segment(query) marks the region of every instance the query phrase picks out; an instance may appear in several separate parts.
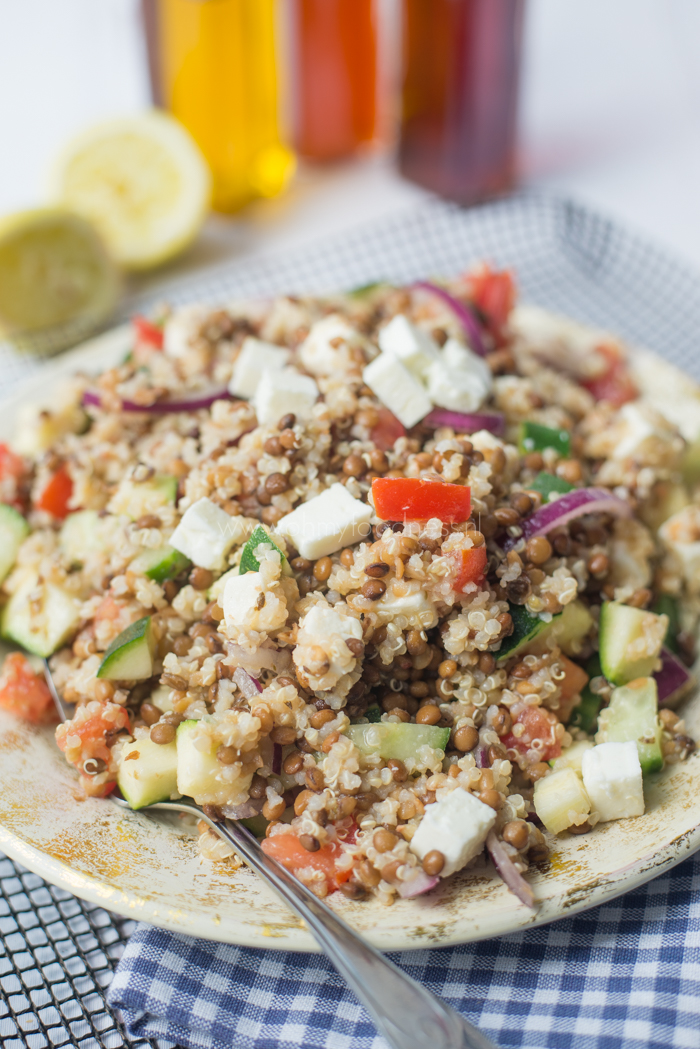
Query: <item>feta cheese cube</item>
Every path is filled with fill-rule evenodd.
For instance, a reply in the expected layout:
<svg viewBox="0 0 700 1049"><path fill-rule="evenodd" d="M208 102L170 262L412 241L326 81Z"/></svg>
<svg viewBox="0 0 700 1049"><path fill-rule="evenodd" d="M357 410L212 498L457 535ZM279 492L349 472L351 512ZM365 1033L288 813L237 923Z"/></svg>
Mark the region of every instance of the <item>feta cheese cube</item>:
<svg viewBox="0 0 700 1049"><path fill-rule="evenodd" d="M378 341L382 352L397 357L413 375L420 380L424 379L431 364L439 360L438 346L429 334L412 323L403 315L397 315L380 331Z"/></svg>
<svg viewBox="0 0 700 1049"><path fill-rule="evenodd" d="M398 579L393 578L389 583L383 596L375 603L374 610L382 623L388 623L400 615L407 618L409 626L419 630L428 630L437 625L438 618L434 603L427 594L423 585L419 580Z"/></svg>
<svg viewBox="0 0 700 1049"><path fill-rule="evenodd" d="M237 641L240 632L251 630L264 632L276 630L285 625L287 614L286 593L284 587L274 583L267 587L261 572L249 572L244 575L229 573L223 592L222 607L226 629L232 639ZM265 599L261 606L260 599L262 594Z"/></svg>
<svg viewBox="0 0 700 1049"><path fill-rule="evenodd" d="M600 744L585 752L582 761L583 783L601 822L640 815L645 811L642 777L637 745L634 741L624 742L608 742Z"/></svg>
<svg viewBox="0 0 700 1049"><path fill-rule="evenodd" d="M477 410L489 395L492 389L493 383L491 371L485 361L455 339L449 339L445 345L440 359L431 365L427 373L428 389L431 400L438 406L457 411L468 412Z"/></svg>
<svg viewBox="0 0 700 1049"><path fill-rule="evenodd" d="M689 589L694 594L700 592L700 507L692 505L684 508L667 519L659 529L659 537L672 556L679 572L685 579Z"/></svg>
<svg viewBox="0 0 700 1049"><path fill-rule="evenodd" d="M299 349L299 357L304 366L310 373L320 376L328 376L343 370L347 362L344 349L352 340L357 338L357 334L347 321L338 315L333 314L324 318L313 325L307 337Z"/></svg>
<svg viewBox="0 0 700 1049"><path fill-rule="evenodd" d="M291 368L275 371L265 367L254 394L253 403L258 421L262 425L274 424L284 415L291 412L300 420L308 419L319 394L317 385L313 379Z"/></svg>
<svg viewBox="0 0 700 1049"><path fill-rule="evenodd" d="M382 353L364 369L363 380L383 403L400 421L405 427L410 428L431 411L432 404L423 385L399 360L389 353Z"/></svg>
<svg viewBox="0 0 700 1049"><path fill-rule="evenodd" d="M675 428L658 412L646 403L631 402L622 406L617 417L621 425L619 436L612 451L612 457L619 460L639 456L645 457L648 452L653 449L653 441L658 440L665 442L672 441L677 434Z"/></svg>
<svg viewBox="0 0 700 1049"><path fill-rule="evenodd" d="M290 539L302 557L313 560L333 553L370 535L370 521L374 513L370 506L352 497L343 485L336 483L319 495L302 504L279 521L276 526L276 531Z"/></svg>
<svg viewBox="0 0 700 1049"><path fill-rule="evenodd" d="M212 570L219 570L224 567L226 554L233 545L243 542L248 536L248 521L241 517L232 517L207 497L203 497L188 508L169 540L171 546L186 556L197 566Z"/></svg>
<svg viewBox="0 0 700 1049"><path fill-rule="evenodd" d="M315 691L333 689L343 676L352 672L356 665L356 657L345 642L351 639L362 640L362 624L340 605L333 608L325 601L318 601L300 620L296 646L293 652L294 663L308 678L310 687Z"/></svg>
<svg viewBox="0 0 700 1049"><path fill-rule="evenodd" d="M235 396L249 399L253 397L255 393L262 374L265 369L276 371L282 370L289 360L290 353L288 349L248 336L244 341L239 354L235 362L231 380L229 384L229 392Z"/></svg>
<svg viewBox="0 0 700 1049"><path fill-rule="evenodd" d="M462 868L480 852L487 836L496 821L496 812L467 791L459 787L435 803L426 806L423 818L411 841L410 848L421 861L430 851L439 850L445 858L445 864L439 876L446 877Z"/></svg>
<svg viewBox="0 0 700 1049"><path fill-rule="evenodd" d="M173 358L182 358L191 350L200 333L207 316L211 313L210 309L200 305L188 305L175 310L165 323L163 348L166 355Z"/></svg>

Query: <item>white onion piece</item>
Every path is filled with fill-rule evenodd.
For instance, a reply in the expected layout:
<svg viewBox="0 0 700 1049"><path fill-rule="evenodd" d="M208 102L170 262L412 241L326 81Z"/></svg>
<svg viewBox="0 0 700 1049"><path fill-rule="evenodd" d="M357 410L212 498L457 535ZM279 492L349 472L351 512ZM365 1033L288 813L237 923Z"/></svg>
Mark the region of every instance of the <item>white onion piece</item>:
<svg viewBox="0 0 700 1049"><path fill-rule="evenodd" d="M421 420L421 425L433 429L441 427L449 427L460 433L474 433L482 430L486 430L500 437L505 431L505 418L502 413L490 412L484 412L464 413L437 407Z"/></svg>
<svg viewBox="0 0 700 1049"><path fill-rule="evenodd" d="M243 696L247 699L255 699L262 691L262 687L257 679L253 677L245 670L241 667L237 667L234 671L232 677L233 680L240 690Z"/></svg>
<svg viewBox="0 0 700 1049"><path fill-rule="evenodd" d="M524 905L530 908L534 908L534 895L530 886L514 865L503 844L498 838L496 834L492 829L487 837L486 846L497 871L508 888Z"/></svg>
<svg viewBox="0 0 700 1049"><path fill-rule="evenodd" d="M663 648L661 653L662 667L653 676L657 684L658 700L659 707L672 708L678 703L693 681L693 676L686 666L671 652L667 648Z"/></svg>
<svg viewBox="0 0 700 1049"><path fill-rule="evenodd" d="M256 800L251 799L239 805L225 805L221 806L221 811L227 818L239 820L252 818L258 815L261 811L264 803L264 799Z"/></svg>
<svg viewBox="0 0 700 1049"><path fill-rule="evenodd" d="M535 536L543 536L552 530L586 514L597 513L608 513L620 517L631 517L632 509L629 503L604 488L591 487L573 490L545 505L536 511L520 525L522 539L526 541ZM520 537L508 537L503 544L503 549L508 551L520 542Z"/></svg>
<svg viewBox="0 0 700 1049"><path fill-rule="evenodd" d="M263 669L270 670L278 674L282 674L289 670L292 662L291 653L288 649L279 649L262 646L253 653L234 643L228 643L227 648L228 653L235 658L237 664L254 677L258 676Z"/></svg>
<svg viewBox="0 0 700 1049"><path fill-rule="evenodd" d="M414 868L408 879L399 883L398 888L399 895L403 898L413 898L429 891L435 887L439 881L439 877L427 875L421 868Z"/></svg>

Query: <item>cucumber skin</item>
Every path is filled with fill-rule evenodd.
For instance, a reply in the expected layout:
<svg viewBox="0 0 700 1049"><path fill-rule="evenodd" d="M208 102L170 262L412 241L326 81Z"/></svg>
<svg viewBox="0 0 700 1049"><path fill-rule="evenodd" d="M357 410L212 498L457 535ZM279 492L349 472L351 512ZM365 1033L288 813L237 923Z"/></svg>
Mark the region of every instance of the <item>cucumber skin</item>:
<svg viewBox="0 0 700 1049"><path fill-rule="evenodd" d="M160 801L168 800L177 790L177 753L176 742L160 745L147 738L130 743L124 747L117 781L120 791L134 811ZM139 758L126 761L127 753L138 752ZM142 778L136 775L144 772Z"/></svg>
<svg viewBox="0 0 700 1049"><path fill-rule="evenodd" d="M669 622L668 627L664 641L665 646L674 654L678 655L678 645L677 636L681 629L679 608L677 599L670 595L666 594L662 594L657 599L651 609L651 611L658 615L664 614L668 616Z"/></svg>
<svg viewBox="0 0 700 1049"><path fill-rule="evenodd" d="M496 655L497 662L500 663L519 653L544 631L550 628L552 622L560 617L563 613L553 617L550 623L546 623L538 617L534 616L527 612L523 606L511 604L509 609L513 623L513 633L501 643L501 648Z"/></svg>
<svg viewBox="0 0 700 1049"><path fill-rule="evenodd" d="M14 565L20 545L29 533L29 525L23 516L12 506L0 503L0 585L4 580Z"/></svg>
<svg viewBox="0 0 700 1049"><path fill-rule="evenodd" d="M643 774L660 771L664 764L661 748L661 728L658 716L658 705L656 683L653 678L642 678L614 690L608 707L603 710L599 718L599 729L595 739L596 744L607 742L636 742L641 766Z"/></svg>
<svg viewBox="0 0 700 1049"><path fill-rule="evenodd" d="M598 715L602 706L602 697L593 693L590 689L590 680L595 677L603 675L598 653L594 653L586 663L585 669L589 676L589 682L581 693L581 703L573 710L566 727L581 729L589 735L596 731Z"/></svg>
<svg viewBox="0 0 700 1049"><path fill-rule="evenodd" d="M616 686L622 686L633 680L650 676L656 664L658 656L642 658L627 664L624 658L624 650L635 633L634 624L641 622L642 617L655 614L614 602L607 601L602 603L599 624L599 652L602 669L606 679ZM615 649L621 650L616 653Z"/></svg>
<svg viewBox="0 0 700 1049"><path fill-rule="evenodd" d="M381 722L377 724L350 726L345 732L360 751L366 754L377 754L385 760L395 759L402 760L413 757L418 747L426 745L444 751L449 741L450 729L433 726L416 725L411 723L397 724ZM369 732L379 735L379 746L372 746L365 742L365 738Z"/></svg>
<svg viewBox="0 0 700 1049"><path fill-rule="evenodd" d="M541 651L534 645L539 637L541 643L552 632L557 643L566 655L576 658L580 649L576 646L590 631L593 621L589 611L580 601L576 600L565 606L563 612L554 615L548 624L538 617L532 615L522 606L510 604L509 609L514 625L514 633L503 641L500 649L495 655L498 664L511 657L526 651Z"/></svg>
<svg viewBox="0 0 700 1049"><path fill-rule="evenodd" d="M152 676L152 666L155 644L151 631L151 617L147 616L138 620L121 632L108 648L95 677L110 680L144 680ZM142 666L137 666L137 673L129 672L129 663L134 661L134 656L142 657L144 645L148 649L149 661L144 661Z"/></svg>
<svg viewBox="0 0 700 1049"><path fill-rule="evenodd" d="M190 567L191 563L187 557L167 544L163 547L150 551L145 551L134 559L130 566L136 572L141 571L148 578L158 583L174 578ZM150 561L150 567L142 567L147 565Z"/></svg>

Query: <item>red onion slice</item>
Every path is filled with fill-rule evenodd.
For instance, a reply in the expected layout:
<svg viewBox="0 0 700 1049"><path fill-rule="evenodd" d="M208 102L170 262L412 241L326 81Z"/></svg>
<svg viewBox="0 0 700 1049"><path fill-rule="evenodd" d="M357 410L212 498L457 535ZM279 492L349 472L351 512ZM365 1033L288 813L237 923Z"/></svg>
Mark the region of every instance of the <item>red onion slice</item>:
<svg viewBox="0 0 700 1049"><path fill-rule="evenodd" d="M150 405L141 405L129 400L122 400L121 411L151 414L161 414L199 410L209 408L216 400L228 400L233 399L227 388L222 386L207 391L193 392L191 396L176 400L157 401ZM101 407L101 395L97 392L87 390L83 396L83 404L87 406Z"/></svg>
<svg viewBox="0 0 700 1049"><path fill-rule="evenodd" d="M487 351L482 336L481 325L472 311L464 304L443 288L429 281L419 281L414 284L414 287L430 292L443 301L453 312L463 325L470 344L475 353L483 357L486 356Z"/></svg>
<svg viewBox="0 0 700 1049"><path fill-rule="evenodd" d="M423 894L431 890L438 884L439 880L438 876L433 876L427 875L421 868L414 868L409 878L399 884L398 889L399 895L403 898L409 899Z"/></svg>
<svg viewBox="0 0 700 1049"><path fill-rule="evenodd" d="M491 768L488 758L488 748L479 746L475 752L475 764L477 768Z"/></svg>
<svg viewBox="0 0 700 1049"><path fill-rule="evenodd" d="M225 805L221 807L222 813L228 818L237 820L248 819L252 818L260 814L265 799L256 800L250 799L239 805Z"/></svg>
<svg viewBox="0 0 700 1049"><path fill-rule="evenodd" d="M659 707L673 708L681 699L693 681L693 676L686 666L671 652L667 648L663 648L661 652L662 667L653 676L657 684L658 700Z"/></svg>
<svg viewBox="0 0 700 1049"><path fill-rule="evenodd" d="M609 513L621 517L629 517L633 514L629 503L603 488L584 488L569 492L535 511L521 526L522 539L526 541L534 536L546 535L549 531L583 515L599 512ZM503 549L507 551L520 542L520 537L508 537L503 544Z"/></svg>
<svg viewBox="0 0 700 1049"><path fill-rule="evenodd" d="M232 679L239 688L243 696L247 699L255 699L263 691L260 682L241 667L237 667L233 672Z"/></svg>
<svg viewBox="0 0 700 1049"><path fill-rule="evenodd" d="M535 908L534 895L531 887L515 867L503 844L498 838L496 834L492 829L487 837L486 846L497 871L508 888L524 905L530 908Z"/></svg>
<svg viewBox="0 0 700 1049"><path fill-rule="evenodd" d="M282 754L283 752L281 744L275 743L273 745L272 771L275 774L280 774L282 770Z"/></svg>
<svg viewBox="0 0 700 1049"><path fill-rule="evenodd" d="M501 413L490 413L484 412L464 413L438 407L433 409L421 422L422 425L435 430L440 427L449 427L460 433L472 433L482 430L486 430L498 436L502 436L505 431L505 416Z"/></svg>

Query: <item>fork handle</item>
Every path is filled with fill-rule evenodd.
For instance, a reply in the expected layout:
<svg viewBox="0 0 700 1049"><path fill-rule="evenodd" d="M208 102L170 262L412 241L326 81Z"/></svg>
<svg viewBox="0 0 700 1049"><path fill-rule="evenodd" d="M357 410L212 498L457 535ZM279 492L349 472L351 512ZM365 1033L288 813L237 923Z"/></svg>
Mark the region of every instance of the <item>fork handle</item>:
<svg viewBox="0 0 700 1049"><path fill-rule="evenodd" d="M378 1029L393 1049L484 1049L498 1049L491 1041L449 1006L403 972L353 930L305 886L273 859L265 854L257 840L245 828L234 822L215 823L207 820L215 831L232 845L236 851L261 878L271 885L297 915L304 920L321 947L373 1018Z"/></svg>

